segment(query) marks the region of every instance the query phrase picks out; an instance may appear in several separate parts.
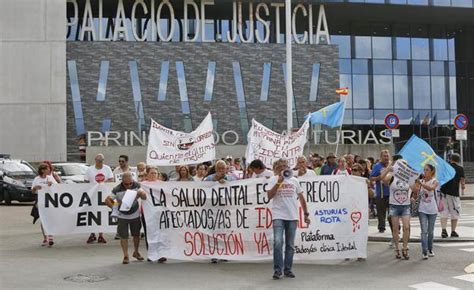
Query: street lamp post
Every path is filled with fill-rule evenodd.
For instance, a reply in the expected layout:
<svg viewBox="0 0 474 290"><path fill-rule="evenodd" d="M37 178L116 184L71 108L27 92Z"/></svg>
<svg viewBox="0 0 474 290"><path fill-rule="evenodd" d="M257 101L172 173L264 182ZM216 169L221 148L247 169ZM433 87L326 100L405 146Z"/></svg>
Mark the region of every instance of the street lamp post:
<svg viewBox="0 0 474 290"><path fill-rule="evenodd" d="M292 48L291 25L291 0L285 0L285 13L286 27L285 31L286 51L286 65L287 73L286 86L287 108L287 131L290 135L293 127L292 120L293 122L292 115L292 100L293 96L292 79Z"/></svg>

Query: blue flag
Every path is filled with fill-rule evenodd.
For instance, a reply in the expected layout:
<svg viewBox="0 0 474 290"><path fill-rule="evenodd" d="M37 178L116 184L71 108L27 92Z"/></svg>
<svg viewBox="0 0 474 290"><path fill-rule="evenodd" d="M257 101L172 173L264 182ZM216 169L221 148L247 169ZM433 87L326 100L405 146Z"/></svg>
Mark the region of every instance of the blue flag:
<svg viewBox="0 0 474 290"><path fill-rule="evenodd" d="M413 135L409 140L399 152L412 168L421 174L423 171L423 167L428 163L433 165L436 169L436 177L441 186L450 180L455 176L455 171L453 167L448 163L436 154L429 144L417 136Z"/></svg>
<svg viewBox="0 0 474 290"><path fill-rule="evenodd" d="M306 116L306 119L310 119L311 124L323 124L333 128L341 126L343 121L344 105L343 101L327 106L321 109Z"/></svg>

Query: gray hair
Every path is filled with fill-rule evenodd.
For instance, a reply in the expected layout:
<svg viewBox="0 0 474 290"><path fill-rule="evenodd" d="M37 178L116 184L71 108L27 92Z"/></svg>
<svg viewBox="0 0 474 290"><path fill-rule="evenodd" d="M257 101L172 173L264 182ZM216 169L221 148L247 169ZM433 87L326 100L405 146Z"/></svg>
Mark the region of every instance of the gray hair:
<svg viewBox="0 0 474 290"><path fill-rule="evenodd" d="M127 179L133 180L133 176L131 172L128 171L122 174L122 181L126 180Z"/></svg>

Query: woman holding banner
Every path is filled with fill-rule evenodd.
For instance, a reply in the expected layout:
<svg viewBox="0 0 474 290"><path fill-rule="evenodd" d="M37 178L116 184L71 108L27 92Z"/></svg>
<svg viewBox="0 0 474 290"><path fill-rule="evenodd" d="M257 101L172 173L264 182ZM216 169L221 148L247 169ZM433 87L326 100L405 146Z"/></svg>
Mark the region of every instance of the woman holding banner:
<svg viewBox="0 0 474 290"><path fill-rule="evenodd" d="M417 190L415 184L411 186L404 180L397 177L393 172L393 166L389 165L386 169L382 171L381 176L383 183L389 187L390 194L389 197L389 214L392 224L392 236L397 259L401 259L403 254L405 260L409 260L408 245L410 233L410 219L411 215L410 206L410 200L412 192L416 192ZM400 221L401 219L403 230L402 240L403 242L402 255L400 253L399 241L400 229ZM395 155L393 158L394 162L398 162L402 163L406 166L408 166L405 160L404 161L400 155Z"/></svg>
<svg viewBox="0 0 474 290"><path fill-rule="evenodd" d="M423 260L427 260L430 257L434 257L433 246L434 228L437 215L439 208L439 204L440 197L437 196L436 190L440 184L435 177L436 175L436 169L432 164L427 164L424 166L423 179L417 181L419 189L420 199L419 210L418 208L421 231L421 239Z"/></svg>
<svg viewBox="0 0 474 290"><path fill-rule="evenodd" d="M51 174L48 164L43 163L38 166L38 173L39 175L35 177L32 183L32 193L36 195L36 201L34 207L38 208L37 207L37 197L38 191L42 189L43 186L50 186L57 183ZM42 245L43 247L48 246L50 247L54 245L53 236L45 234L42 224L41 228L43 235L43 240Z"/></svg>

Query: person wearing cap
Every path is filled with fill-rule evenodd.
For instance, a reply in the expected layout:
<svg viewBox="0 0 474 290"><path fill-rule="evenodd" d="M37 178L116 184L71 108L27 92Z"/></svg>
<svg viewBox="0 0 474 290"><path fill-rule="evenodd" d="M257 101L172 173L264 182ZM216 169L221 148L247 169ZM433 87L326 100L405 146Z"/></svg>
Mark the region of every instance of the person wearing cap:
<svg viewBox="0 0 474 290"><path fill-rule="evenodd" d="M337 167L336 158L334 154L333 153L329 153L327 157L327 161L325 165L321 168L321 175L331 175L333 172Z"/></svg>

